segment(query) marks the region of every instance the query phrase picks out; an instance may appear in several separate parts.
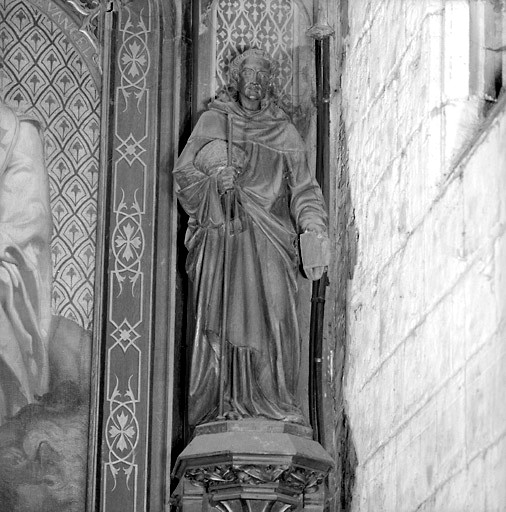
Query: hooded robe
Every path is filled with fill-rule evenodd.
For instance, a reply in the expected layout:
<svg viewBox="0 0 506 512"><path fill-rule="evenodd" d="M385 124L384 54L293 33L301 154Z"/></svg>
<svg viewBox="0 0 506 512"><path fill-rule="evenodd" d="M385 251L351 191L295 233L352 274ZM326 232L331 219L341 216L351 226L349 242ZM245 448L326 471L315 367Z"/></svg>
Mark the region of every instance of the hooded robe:
<svg viewBox="0 0 506 512"><path fill-rule="evenodd" d="M303 141L286 115L275 104L267 103L260 111L247 113L235 102L215 101L199 120L175 166L174 174L179 201L189 216L189 220L185 243L188 250L187 271L193 285L193 302L195 306L195 330L192 348L188 410L190 425L216 419L218 405L220 345L222 314L224 244L224 209L217 185L217 174L195 165L201 149L214 140L228 141L228 117L233 119L233 153L244 153L244 161L232 192L232 218L230 232L230 272L228 294L228 309L225 347L227 360L224 391L225 418L232 419L259 417L305 424L296 396L300 358L300 338L296 306L298 259L298 235L312 222L326 227L327 218L321 189L309 173Z"/></svg>
<svg viewBox="0 0 506 512"><path fill-rule="evenodd" d="M0 423L17 412L23 406L35 400L34 396L48 392L49 373L48 366L48 333L51 319L50 308L50 296L52 275L50 249L52 226L49 198L48 178L44 164L43 146L37 121L27 117L19 117L8 107L0 103Z"/></svg>

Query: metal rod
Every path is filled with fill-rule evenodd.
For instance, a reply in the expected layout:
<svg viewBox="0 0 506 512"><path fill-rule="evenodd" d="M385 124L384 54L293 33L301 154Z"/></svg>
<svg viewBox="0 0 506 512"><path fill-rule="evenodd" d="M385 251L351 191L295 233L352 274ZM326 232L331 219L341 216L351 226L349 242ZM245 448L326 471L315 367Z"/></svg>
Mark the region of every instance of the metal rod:
<svg viewBox="0 0 506 512"><path fill-rule="evenodd" d="M309 378L309 398L310 422L313 429L313 437L323 445L324 437L322 401L323 397L323 374L322 363L323 349L322 342L323 338L325 297L328 280L326 271L320 280L313 282L309 342L310 359ZM330 61L329 56L329 36L315 40L315 57L317 100L317 140L316 163L316 178L320 185L324 196L327 202L329 193L329 151L330 117L329 107L330 93L329 68Z"/></svg>
<svg viewBox="0 0 506 512"><path fill-rule="evenodd" d="M224 195L225 204L224 245L223 279L222 302L222 318L221 329L220 352L219 385L219 398L218 419L224 419L224 396L226 363L226 344L227 328L228 306L228 294L230 275L230 231L231 201L232 197L231 192L227 190ZM227 119L227 137L228 141L227 150L227 166L232 166L233 119L230 114Z"/></svg>

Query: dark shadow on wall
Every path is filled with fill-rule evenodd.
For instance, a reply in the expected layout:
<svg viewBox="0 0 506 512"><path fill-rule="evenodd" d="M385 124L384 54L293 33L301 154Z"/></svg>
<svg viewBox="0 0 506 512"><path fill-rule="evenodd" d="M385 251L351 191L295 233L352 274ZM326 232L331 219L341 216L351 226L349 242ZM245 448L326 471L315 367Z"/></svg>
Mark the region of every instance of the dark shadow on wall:
<svg viewBox="0 0 506 512"><path fill-rule="evenodd" d="M339 182L339 189L342 188L344 203L340 225L342 225L345 243L345 259L347 270L344 275L347 281L353 279L354 270L357 260L357 249L359 234L355 226L355 216L351 198L351 192L349 178L348 148L347 144L346 127L342 115L343 109L341 108L340 130L339 139L341 150L341 178ZM351 427L346 412L346 407L342 390L341 390L342 412L342 422L340 454L341 464L341 486L340 493L342 510L348 512L351 508L356 476L356 470L358 463ZM340 6L340 31L343 41L349 31L348 8L348 0L342 0ZM347 325L345 320L345 335L343 339L342 379L345 375L347 347L345 343L346 339ZM342 51L341 69L343 69L346 58L346 52ZM341 301L345 310L347 306L346 299L347 292ZM341 389L345 386L341 379ZM347 291L347 286L342 288Z"/></svg>
<svg viewBox="0 0 506 512"><path fill-rule="evenodd" d="M358 464L351 426L348 419L344 397L347 356L347 295L348 283L353 277L357 254L358 233L355 227L354 216L349 178L348 153L346 133L344 122L341 118L338 140L339 151L338 162L338 172L335 203L336 225L336 266L331 279L334 281L335 298L334 335L335 344L332 349L335 355L335 383L333 391L334 433L333 439L336 445L332 447L336 463L334 478L333 498L328 511L350 511L351 507L356 469ZM332 383L328 383L329 389Z"/></svg>
<svg viewBox="0 0 506 512"><path fill-rule="evenodd" d="M187 253L184 243L184 237L187 221L187 217L178 204L177 262L176 273L176 312L175 316L174 375L173 425L172 440L172 454L171 467L173 467L178 456L186 446L189 436L186 418L187 402L188 358L188 348L187 344L190 318L189 313L190 309L189 301L190 293L189 282L185 270L185 262Z"/></svg>
<svg viewBox="0 0 506 512"><path fill-rule="evenodd" d="M358 463L352 429L347 415L344 393L347 359L347 294L349 281L353 279L354 269L357 258L358 233L355 226L350 182L346 126L342 115L344 108L342 95L338 85L340 81L339 75L334 81L336 88L331 93L331 106L337 110L332 117L340 124L332 142L337 146L330 152L333 156L331 182L333 193L329 203L331 236L334 241L334 251L330 271L330 291L333 301L326 309L328 323L330 327L327 335L328 339L324 354L329 367L324 385L327 391L324 406L325 442L324 446L332 455L335 461L335 467L329 478L329 497L326 508L327 512L346 512L351 510L356 471ZM346 57L344 41L348 32L348 0L342 0L335 8L335 28L334 49L338 72L344 68Z"/></svg>
<svg viewBox="0 0 506 512"><path fill-rule="evenodd" d="M188 380L188 368L189 352L188 341L191 337L192 323L190 313L192 309L191 300L191 289L185 267L187 252L184 243L188 217L178 202L177 206L176 271L176 298L174 356L174 397L172 410L173 420L171 460L171 469L174 465L177 458L189 441L189 433L186 414L187 410ZM193 78L192 14L192 4L189 0L184 3L181 53L181 87L179 101L179 115L178 154L182 151L191 133L192 127L192 89L191 85ZM171 486L173 491L178 482L173 481Z"/></svg>
<svg viewBox="0 0 506 512"><path fill-rule="evenodd" d="M341 509L345 512L349 512L351 508L355 478L356 468L358 464L354 443L352 437L351 429L345 411L343 414L342 437L340 450L341 456L341 472L342 476L340 493L341 499Z"/></svg>

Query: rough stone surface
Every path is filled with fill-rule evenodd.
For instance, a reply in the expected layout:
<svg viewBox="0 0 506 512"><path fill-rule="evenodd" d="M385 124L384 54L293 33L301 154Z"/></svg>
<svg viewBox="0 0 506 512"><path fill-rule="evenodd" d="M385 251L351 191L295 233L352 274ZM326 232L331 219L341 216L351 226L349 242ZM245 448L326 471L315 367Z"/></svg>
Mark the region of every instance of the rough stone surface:
<svg viewBox="0 0 506 512"><path fill-rule="evenodd" d="M349 32L346 41L342 81L342 105L351 204L359 237L353 278L348 283L346 358L344 378L345 405L358 460L351 510L359 511L453 511L506 510L506 343L506 101L481 126L477 119L475 99L469 95L469 49L468 2L359 0L348 2ZM343 128L334 123L334 138L338 141Z"/></svg>

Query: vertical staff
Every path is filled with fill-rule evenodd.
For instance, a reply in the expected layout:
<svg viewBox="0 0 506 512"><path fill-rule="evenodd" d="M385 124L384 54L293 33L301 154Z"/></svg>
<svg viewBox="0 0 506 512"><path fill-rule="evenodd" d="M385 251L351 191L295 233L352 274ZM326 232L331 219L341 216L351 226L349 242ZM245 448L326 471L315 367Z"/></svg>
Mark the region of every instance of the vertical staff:
<svg viewBox="0 0 506 512"><path fill-rule="evenodd" d="M223 269L222 311L220 350L219 385L219 403L218 418L224 419L224 393L226 365L226 347L227 327L228 305L228 294L230 274L230 229L231 207L231 194L228 189L224 194L225 206L224 258ZM228 141L227 148L227 165L229 168L232 164L233 121L232 116L228 114L227 121L227 137Z"/></svg>

